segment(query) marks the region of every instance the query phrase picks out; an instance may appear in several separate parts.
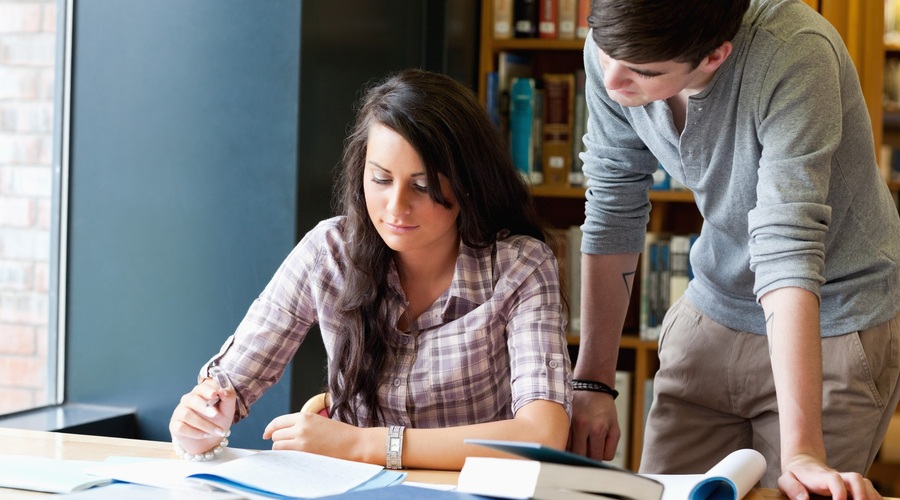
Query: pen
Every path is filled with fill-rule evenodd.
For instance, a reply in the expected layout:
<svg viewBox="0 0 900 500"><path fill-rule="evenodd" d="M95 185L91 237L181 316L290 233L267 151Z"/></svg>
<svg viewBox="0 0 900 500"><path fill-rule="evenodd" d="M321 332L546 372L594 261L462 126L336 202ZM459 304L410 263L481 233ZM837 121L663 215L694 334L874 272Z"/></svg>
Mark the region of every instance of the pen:
<svg viewBox="0 0 900 500"><path fill-rule="evenodd" d="M220 390L225 389L232 389L233 386L225 371L220 366L216 365L209 368L208 373L213 381L214 381ZM215 416L216 412L215 407L220 403L220 399L217 395L214 401L213 399L207 403L207 408L206 413L210 416Z"/></svg>

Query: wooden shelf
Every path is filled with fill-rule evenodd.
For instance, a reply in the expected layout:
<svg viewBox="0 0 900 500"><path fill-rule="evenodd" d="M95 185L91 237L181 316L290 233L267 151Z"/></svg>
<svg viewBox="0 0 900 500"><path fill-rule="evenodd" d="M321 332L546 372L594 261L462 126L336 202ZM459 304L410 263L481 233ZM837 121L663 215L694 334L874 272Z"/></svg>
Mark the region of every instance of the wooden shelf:
<svg viewBox="0 0 900 500"><path fill-rule="evenodd" d="M621 348L636 349L656 350L658 346L658 340L648 340L642 339L636 335L625 333L621 337L620 346ZM580 344L580 335L576 334L571 334L567 335L568 345L576 346Z"/></svg>
<svg viewBox="0 0 900 500"><path fill-rule="evenodd" d="M586 187L533 185L532 190L533 196L539 198L575 198L584 199ZM650 201L663 202L673 202L694 203L694 198L692 192L688 190L650 190Z"/></svg>
<svg viewBox="0 0 900 500"><path fill-rule="evenodd" d="M894 34L894 36L885 35L884 44L884 48L885 52L900 52L900 34Z"/></svg>
<svg viewBox="0 0 900 500"><path fill-rule="evenodd" d="M493 40L492 49L495 52L506 50L529 51L544 51L561 50L565 51L582 50L585 43L585 39L561 40L551 40L535 38L512 38L508 39Z"/></svg>

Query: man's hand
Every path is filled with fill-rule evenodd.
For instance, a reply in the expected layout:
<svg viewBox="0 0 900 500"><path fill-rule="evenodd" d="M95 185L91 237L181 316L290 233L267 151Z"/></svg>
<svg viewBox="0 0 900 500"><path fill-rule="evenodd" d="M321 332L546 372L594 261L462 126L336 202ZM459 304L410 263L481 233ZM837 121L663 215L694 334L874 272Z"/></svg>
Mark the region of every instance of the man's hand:
<svg viewBox="0 0 900 500"><path fill-rule="evenodd" d="M567 447L570 451L598 460L613 460L617 444L621 436L613 396L606 394L587 391L575 391L573 395L573 413L569 439Z"/></svg>
<svg viewBox="0 0 900 500"><path fill-rule="evenodd" d="M845 500L849 498L856 500L881 500L882 496L876 491L870 480L857 473L842 473L830 468L823 462L809 455L799 455L781 465L783 473L778 482L779 487L783 493L793 500L807 500L812 493L831 497L835 500Z"/></svg>

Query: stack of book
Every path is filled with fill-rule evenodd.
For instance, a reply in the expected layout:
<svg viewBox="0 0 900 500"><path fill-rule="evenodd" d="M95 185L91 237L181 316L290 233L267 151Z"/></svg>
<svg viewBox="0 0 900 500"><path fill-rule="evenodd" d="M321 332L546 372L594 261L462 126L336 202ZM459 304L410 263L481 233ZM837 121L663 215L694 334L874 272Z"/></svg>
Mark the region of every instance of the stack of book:
<svg viewBox="0 0 900 500"><path fill-rule="evenodd" d="M648 232L645 241L645 247L641 257L639 295L640 306L639 321L639 337L646 340L658 339L663 318L671 305L683 294L693 276L689 257L691 248L699 234L683 235L671 235L666 233Z"/></svg>

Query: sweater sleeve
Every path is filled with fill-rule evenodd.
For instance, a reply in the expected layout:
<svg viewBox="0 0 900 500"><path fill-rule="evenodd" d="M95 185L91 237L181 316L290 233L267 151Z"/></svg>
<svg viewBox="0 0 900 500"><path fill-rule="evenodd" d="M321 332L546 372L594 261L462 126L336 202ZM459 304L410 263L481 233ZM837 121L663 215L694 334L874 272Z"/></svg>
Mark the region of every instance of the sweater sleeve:
<svg viewBox="0 0 900 500"><path fill-rule="evenodd" d="M838 54L827 39L817 34L808 33L797 35L770 59L760 98L758 110L758 132L762 150L758 174L756 207L748 213L750 268L755 274L754 292L758 299L771 290L791 286L804 288L820 296L820 286L825 283L825 242L832 216L828 198L833 156L842 138L841 66Z"/></svg>
<svg viewBox="0 0 900 500"><path fill-rule="evenodd" d="M584 163L583 170L587 181L585 221L582 227L583 233L582 252L589 254L633 253L641 251L650 209L648 194L658 163L630 123L622 106L611 100L605 89L599 59L599 50L589 34L585 42L584 61L586 76L586 98L589 118L584 139L585 151L580 156Z"/></svg>

